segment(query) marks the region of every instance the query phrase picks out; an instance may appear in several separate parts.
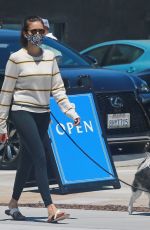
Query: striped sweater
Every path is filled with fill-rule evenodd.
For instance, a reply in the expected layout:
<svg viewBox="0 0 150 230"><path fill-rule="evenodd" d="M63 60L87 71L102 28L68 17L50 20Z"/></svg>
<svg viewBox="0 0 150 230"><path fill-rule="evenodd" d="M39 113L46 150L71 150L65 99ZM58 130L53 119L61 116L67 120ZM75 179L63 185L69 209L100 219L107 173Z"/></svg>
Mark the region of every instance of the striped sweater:
<svg viewBox="0 0 150 230"><path fill-rule="evenodd" d="M49 105L50 93L51 93L60 107L60 108L66 115L74 120L79 117L74 108L73 104L70 103L68 99L55 57L52 51L44 49L41 56L35 57L29 55L26 49L23 48L18 51L12 54L11 54L6 66L4 83L1 90L0 99L0 133L7 133L7 127L6 123L8 116L11 103L12 103L11 111L24 110L31 112L41 113L49 111Z"/></svg>

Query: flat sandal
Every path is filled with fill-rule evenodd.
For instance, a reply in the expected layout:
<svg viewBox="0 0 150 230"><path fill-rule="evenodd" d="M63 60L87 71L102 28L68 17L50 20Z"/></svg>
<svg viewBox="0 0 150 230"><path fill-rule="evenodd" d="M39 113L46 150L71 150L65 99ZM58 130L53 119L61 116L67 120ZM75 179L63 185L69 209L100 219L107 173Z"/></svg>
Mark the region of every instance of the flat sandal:
<svg viewBox="0 0 150 230"><path fill-rule="evenodd" d="M57 222L62 220L67 219L69 218L70 214L66 214L65 212L62 212L58 209L55 214L50 214L48 217L48 218L47 222L50 223L57 223Z"/></svg>
<svg viewBox="0 0 150 230"><path fill-rule="evenodd" d="M5 214L10 216L15 220L19 221L23 221L27 219L26 218L24 215L22 215L18 208L11 208L13 209L9 209L5 210Z"/></svg>

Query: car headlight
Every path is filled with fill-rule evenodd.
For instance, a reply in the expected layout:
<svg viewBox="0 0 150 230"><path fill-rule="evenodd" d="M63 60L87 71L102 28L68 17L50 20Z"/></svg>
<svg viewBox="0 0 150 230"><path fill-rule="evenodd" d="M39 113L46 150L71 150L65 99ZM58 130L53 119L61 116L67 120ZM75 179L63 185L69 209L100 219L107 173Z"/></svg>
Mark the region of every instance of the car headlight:
<svg viewBox="0 0 150 230"><path fill-rule="evenodd" d="M143 79L138 87L139 94L140 93L150 93L150 89L146 82L145 82Z"/></svg>

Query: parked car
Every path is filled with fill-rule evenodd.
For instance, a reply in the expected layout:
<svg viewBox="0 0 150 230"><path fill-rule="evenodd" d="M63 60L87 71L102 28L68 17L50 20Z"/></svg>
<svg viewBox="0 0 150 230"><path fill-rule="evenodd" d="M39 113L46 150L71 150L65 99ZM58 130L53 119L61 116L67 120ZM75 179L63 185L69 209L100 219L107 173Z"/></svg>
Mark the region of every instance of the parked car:
<svg viewBox="0 0 150 230"><path fill-rule="evenodd" d="M110 69L119 70L125 71L129 73L136 73L144 70L149 68L150 64L150 40L113 40L115 41L110 41L97 44L89 47L80 52L82 55L86 55L89 58L95 57L95 62L101 67Z"/></svg>
<svg viewBox="0 0 150 230"><path fill-rule="evenodd" d="M150 88L150 68L147 69L142 71L141 71L137 73L136 72L136 76L145 81L146 81L146 82Z"/></svg>
<svg viewBox="0 0 150 230"><path fill-rule="evenodd" d="M68 91L69 91L75 87L81 87L90 82L86 79L90 79L95 93L105 131L110 149L112 154L124 153L126 152L130 153L142 151L145 145L149 141L150 127L149 116L150 94L150 90L146 83L137 77L119 71L115 71L98 68L94 68L92 64L85 59L77 52L65 45L55 40L49 38L45 38L42 45L44 48L51 49L55 52L64 82ZM0 144L0 169L11 169L16 167L16 165L21 147L18 134L10 119L8 122L8 129L9 139L6 144ZM0 83L2 84L4 77L4 73L6 62L10 54L14 52L20 48L19 40L20 32L8 30L0 30Z"/></svg>

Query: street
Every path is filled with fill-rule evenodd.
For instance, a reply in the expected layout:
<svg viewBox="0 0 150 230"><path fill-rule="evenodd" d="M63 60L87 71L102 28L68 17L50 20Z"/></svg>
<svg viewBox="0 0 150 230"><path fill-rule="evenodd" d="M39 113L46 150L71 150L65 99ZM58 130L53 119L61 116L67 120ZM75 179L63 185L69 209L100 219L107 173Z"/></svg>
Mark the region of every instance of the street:
<svg viewBox="0 0 150 230"><path fill-rule="evenodd" d="M141 229L145 230L149 230L150 221L149 218L150 214L143 213L139 213L131 216L129 216L127 212L114 212L116 211L111 212L107 211L81 210L65 210L71 214L70 219L63 221L58 224L52 224L46 223L47 218L47 214L45 209L41 208L21 208L21 211L28 217L27 221L21 222L12 221L11 219L4 214L5 207L1 207L0 212L0 229L11 230L25 230L30 228L31 230L38 229L54 229L58 230L62 229L63 230L67 229L72 230L96 229L105 230L141 230Z"/></svg>
<svg viewBox="0 0 150 230"><path fill-rule="evenodd" d="M50 186L50 189L54 203L60 208L66 209L66 212L71 214L70 218L57 224L50 224L46 223L47 217L47 212L45 208L43 208L41 197L36 187L30 188L25 188L20 200L20 209L23 214L27 216L27 221L21 222L12 221L11 217L5 215L4 211L7 207L7 204L11 196L15 175L15 171L5 171L1 170L0 173L0 229L22 230L30 228L31 229L44 229L48 228L55 229L79 229L77 230L84 229L119 230L142 230L148 230L150 221L149 219L150 213L148 209L148 199L144 192L134 205L135 208L132 216L127 213L127 208L131 193L131 188L121 183L121 189L114 189L110 188L105 190L101 190L95 191L61 195ZM126 159L124 155L120 162L117 158L114 159L118 177L128 183L132 183L138 163L141 162L143 155L139 156L129 159L127 155ZM90 210L83 210L83 205L85 209L92 209ZM27 205L27 207L23 206Z"/></svg>
<svg viewBox="0 0 150 230"><path fill-rule="evenodd" d="M53 201L58 205L64 204L65 206L74 205L91 205L95 206L116 205L123 206L127 207L131 193L131 188L124 184L121 184L121 189L114 189L110 188L105 190L101 189L97 191L85 192L71 194L61 195L57 189L53 189L53 185L50 185ZM132 183L137 167L138 163L142 161L144 155L133 155L135 156L129 155L131 156L118 156L114 157L114 161L119 178L130 184ZM15 175L15 171L6 171L0 170L0 203L3 204L4 202L6 205L11 196ZM42 200L39 193L36 187L30 188L25 188L23 193L20 199L20 204L41 204ZM138 207L147 207L148 203L147 195L144 194L137 200L136 205Z"/></svg>

